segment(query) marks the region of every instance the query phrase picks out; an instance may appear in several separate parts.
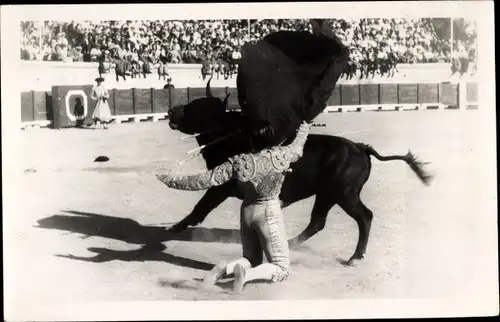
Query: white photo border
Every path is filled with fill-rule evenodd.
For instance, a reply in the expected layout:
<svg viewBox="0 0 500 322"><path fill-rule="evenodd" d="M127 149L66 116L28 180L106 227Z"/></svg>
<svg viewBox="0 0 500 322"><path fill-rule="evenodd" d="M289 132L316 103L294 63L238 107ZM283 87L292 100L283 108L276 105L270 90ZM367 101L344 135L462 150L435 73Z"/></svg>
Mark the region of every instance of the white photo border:
<svg viewBox="0 0 500 322"><path fill-rule="evenodd" d="M23 80L16 78L16 69L19 62L20 31L19 24L22 20L159 20L207 19L338 18L396 17L406 18L435 17L464 17L478 20L478 73L481 80L480 93L480 106L484 110L484 126L492 130L493 138L486 138L491 146L491 161L496 160L495 87L494 30L493 1L389 1L385 2L345 2L249 3L161 4L63 5L1 6L2 121L3 207L4 263L15 255L15 249L9 247L9 230L16 216L16 207L20 202L20 191L16 184L22 173L16 162L20 156L16 143L19 135L20 113L19 85ZM181 301L143 302L50 303L27 303L23 307L15 306L9 295L15 292L15 268L4 264L4 299L6 320L152 320L261 319L305 319L439 317L491 315L498 315L498 249L496 243L484 245L481 250L484 262L484 276L491 284L491 289L482 289L482 298L431 299L421 300L340 300L294 301L253 301L187 302ZM497 240L496 218L492 218L490 226L484 228L485 240ZM496 209L496 177L484 185L491 186L493 209ZM491 164L496 173L496 165Z"/></svg>

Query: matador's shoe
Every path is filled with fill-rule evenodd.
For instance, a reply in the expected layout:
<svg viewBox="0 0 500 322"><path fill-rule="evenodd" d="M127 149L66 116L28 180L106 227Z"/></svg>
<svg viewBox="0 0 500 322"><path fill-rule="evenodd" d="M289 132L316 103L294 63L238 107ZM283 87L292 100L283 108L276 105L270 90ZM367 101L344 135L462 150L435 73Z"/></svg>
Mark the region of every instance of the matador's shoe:
<svg viewBox="0 0 500 322"><path fill-rule="evenodd" d="M214 266L208 273L205 277L203 281L203 285L206 286L211 286L215 285L218 280L225 274L226 270L226 266L227 266L225 262L222 262L217 265Z"/></svg>
<svg viewBox="0 0 500 322"><path fill-rule="evenodd" d="M234 274L235 278L233 284L233 291L237 293L241 292L243 289L245 283L246 273L246 269L240 264L236 264L234 268Z"/></svg>

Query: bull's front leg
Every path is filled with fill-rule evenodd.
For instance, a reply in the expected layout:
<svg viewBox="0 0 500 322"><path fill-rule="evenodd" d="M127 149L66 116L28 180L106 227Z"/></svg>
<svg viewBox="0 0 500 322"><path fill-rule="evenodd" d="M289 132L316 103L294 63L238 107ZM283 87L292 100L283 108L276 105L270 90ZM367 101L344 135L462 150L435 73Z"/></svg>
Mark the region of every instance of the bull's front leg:
<svg viewBox="0 0 500 322"><path fill-rule="evenodd" d="M229 197L234 197L237 195L238 189L236 181L232 180L220 186L211 187L198 202L195 206L192 212L178 223L171 227L168 231L174 233L182 232L190 226L195 226L201 223L207 217L210 212L216 208Z"/></svg>

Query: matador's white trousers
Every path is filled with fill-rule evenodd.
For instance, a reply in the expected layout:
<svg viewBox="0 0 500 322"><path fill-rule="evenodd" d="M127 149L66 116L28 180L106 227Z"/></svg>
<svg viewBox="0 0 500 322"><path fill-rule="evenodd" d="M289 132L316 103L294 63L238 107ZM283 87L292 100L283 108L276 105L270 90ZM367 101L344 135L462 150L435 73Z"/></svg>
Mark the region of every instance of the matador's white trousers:
<svg viewBox="0 0 500 322"><path fill-rule="evenodd" d="M288 242L283 219L279 200L275 199L271 200L252 202L243 202L241 209L241 237L243 249L243 257L226 265L226 274L233 274L235 265L239 264L246 268L246 273L245 282L258 279L273 282L281 281L287 278L290 272L290 263ZM265 253L268 263L263 263L263 255Z"/></svg>

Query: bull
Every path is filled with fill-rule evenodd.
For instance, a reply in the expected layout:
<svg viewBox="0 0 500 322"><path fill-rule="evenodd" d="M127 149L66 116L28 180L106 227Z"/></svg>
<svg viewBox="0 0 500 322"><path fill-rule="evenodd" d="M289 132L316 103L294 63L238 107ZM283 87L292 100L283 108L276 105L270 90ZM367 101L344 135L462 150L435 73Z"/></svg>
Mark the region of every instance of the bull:
<svg viewBox="0 0 500 322"><path fill-rule="evenodd" d="M316 196L309 223L299 235L289 241L291 247L301 244L323 229L329 212L334 205L338 205L356 221L359 230L357 246L353 254L346 264L351 265L365 257L373 217L373 213L363 202L360 197L361 190L369 178L371 170L371 156L381 161L397 160L406 162L423 184L430 185L432 178L424 169L424 163L418 160L410 151L405 155L382 156L369 145L354 142L342 137L326 135L310 134L304 147L303 157L291 166L292 171L286 174L280 197L282 208L312 196ZM237 135L233 135L214 144L210 143L236 131L244 121L241 112L227 111L228 95L223 101L211 94L209 79L206 89L206 98L197 99L186 105L173 107L169 112L169 125L172 129L188 134L201 133L195 138L200 146L207 145L201 152L209 170L228 159L227 158L246 150L246 141ZM195 226L201 223L209 213L231 196L243 200L243 195L238 189L236 181L233 180L220 186L210 188L195 206L191 213L171 228L170 232L176 233L184 230L189 226Z"/></svg>

